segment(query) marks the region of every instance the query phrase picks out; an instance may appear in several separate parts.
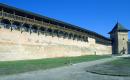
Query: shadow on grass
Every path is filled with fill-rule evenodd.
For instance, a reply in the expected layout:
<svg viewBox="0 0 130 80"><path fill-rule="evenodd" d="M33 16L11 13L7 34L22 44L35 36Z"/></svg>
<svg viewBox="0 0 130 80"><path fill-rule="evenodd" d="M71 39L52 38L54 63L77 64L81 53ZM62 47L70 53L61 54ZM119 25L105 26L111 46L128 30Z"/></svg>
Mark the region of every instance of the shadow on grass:
<svg viewBox="0 0 130 80"><path fill-rule="evenodd" d="M129 64L130 60L130 57L125 57L127 58L120 58L120 59L109 62L103 64L97 65L95 65L91 67L86 68L86 71L92 73L102 75L117 76L119 76L130 77L130 62Z"/></svg>

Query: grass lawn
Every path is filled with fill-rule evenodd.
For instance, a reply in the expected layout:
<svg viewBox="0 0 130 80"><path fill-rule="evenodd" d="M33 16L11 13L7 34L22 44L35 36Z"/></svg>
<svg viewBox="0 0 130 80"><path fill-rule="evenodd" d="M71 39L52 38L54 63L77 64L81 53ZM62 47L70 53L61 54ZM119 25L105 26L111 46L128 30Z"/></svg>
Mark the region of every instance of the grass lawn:
<svg viewBox="0 0 130 80"><path fill-rule="evenodd" d="M130 57L125 57L127 58L120 58L120 59L105 63L104 64L96 65L92 67L87 68L87 72L89 72L103 75L119 76L130 76Z"/></svg>
<svg viewBox="0 0 130 80"><path fill-rule="evenodd" d="M78 63L82 62L95 60L109 57L111 56L96 56L92 55L94 56L83 56L75 57L61 58L57 58L45 59L29 60L13 61L1 61L0 64L0 75L7 75L21 73L30 71L41 70L41 69L43 70L47 69L54 68L62 66L66 66L66 65L70 64L70 62L74 64L74 63Z"/></svg>

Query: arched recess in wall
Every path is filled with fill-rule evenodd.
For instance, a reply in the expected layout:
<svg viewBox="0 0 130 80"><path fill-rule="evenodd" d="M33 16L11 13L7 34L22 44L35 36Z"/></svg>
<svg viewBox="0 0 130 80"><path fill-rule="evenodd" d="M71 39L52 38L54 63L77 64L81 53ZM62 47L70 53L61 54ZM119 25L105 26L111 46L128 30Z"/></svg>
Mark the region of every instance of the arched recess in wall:
<svg viewBox="0 0 130 80"><path fill-rule="evenodd" d="M32 25L31 29L31 33L38 33L38 26L34 25Z"/></svg>
<svg viewBox="0 0 130 80"><path fill-rule="evenodd" d="M2 18L1 23L4 27L4 28L9 29L11 24L9 20L7 19L3 19Z"/></svg>
<svg viewBox="0 0 130 80"><path fill-rule="evenodd" d="M52 29L47 28L49 29L47 29L47 34L48 36L52 36L53 32L52 34Z"/></svg>
<svg viewBox="0 0 130 80"><path fill-rule="evenodd" d="M24 32L29 32L30 30L30 25L25 23L26 24L23 24L22 28L21 26L21 31Z"/></svg>
<svg viewBox="0 0 130 80"><path fill-rule="evenodd" d="M64 32L64 37L62 38L68 38L68 33L66 32Z"/></svg>
<svg viewBox="0 0 130 80"><path fill-rule="evenodd" d="M16 21L14 21L12 25L12 30L16 30L20 31L21 26L22 27L21 25L22 24Z"/></svg>
<svg viewBox="0 0 130 80"><path fill-rule="evenodd" d="M53 35L53 36L57 36L58 38L58 30L54 30Z"/></svg>
<svg viewBox="0 0 130 80"><path fill-rule="evenodd" d="M45 28L44 27L40 27L39 30L39 36L40 34L45 35Z"/></svg>

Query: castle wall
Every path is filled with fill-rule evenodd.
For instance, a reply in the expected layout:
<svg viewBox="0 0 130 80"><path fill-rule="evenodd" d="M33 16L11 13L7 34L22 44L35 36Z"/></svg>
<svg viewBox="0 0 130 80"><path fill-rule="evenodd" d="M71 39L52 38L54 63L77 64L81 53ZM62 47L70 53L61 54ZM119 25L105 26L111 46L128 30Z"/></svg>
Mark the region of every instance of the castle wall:
<svg viewBox="0 0 130 80"><path fill-rule="evenodd" d="M74 56L91 55L104 55L111 54L111 46L104 45L98 44L95 43L95 39L89 38L88 37L88 42L83 42L75 40L69 39L60 38L56 37L41 35L38 36L36 33L29 34L31 33L25 32L21 33L21 32L16 30L10 31L12 30L8 29L1 28L0 31L0 61L11 60L15 60L32 59L48 58L61 57L69 57Z"/></svg>

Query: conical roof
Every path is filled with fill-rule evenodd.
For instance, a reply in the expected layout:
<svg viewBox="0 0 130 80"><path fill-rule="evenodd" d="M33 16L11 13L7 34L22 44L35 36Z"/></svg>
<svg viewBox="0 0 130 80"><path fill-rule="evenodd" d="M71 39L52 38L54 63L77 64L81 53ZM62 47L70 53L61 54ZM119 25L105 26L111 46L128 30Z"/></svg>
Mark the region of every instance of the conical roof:
<svg viewBox="0 0 130 80"><path fill-rule="evenodd" d="M108 33L110 34L117 31L121 31L126 32L130 31L130 30L129 30L121 25L121 24L117 22L113 29Z"/></svg>

